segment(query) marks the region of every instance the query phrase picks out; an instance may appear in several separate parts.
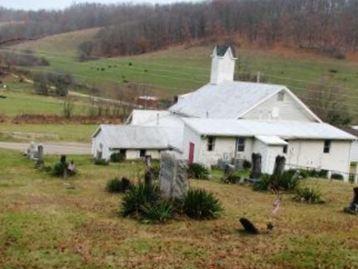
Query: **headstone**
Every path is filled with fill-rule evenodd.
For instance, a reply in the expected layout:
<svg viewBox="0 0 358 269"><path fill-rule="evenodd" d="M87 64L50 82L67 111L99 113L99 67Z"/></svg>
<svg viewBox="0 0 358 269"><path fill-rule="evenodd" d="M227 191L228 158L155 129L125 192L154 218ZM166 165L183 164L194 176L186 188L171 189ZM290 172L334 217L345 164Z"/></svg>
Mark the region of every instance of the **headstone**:
<svg viewBox="0 0 358 269"><path fill-rule="evenodd" d="M36 146L34 142L31 142L29 147L26 152L26 154L29 159L34 160L35 158L36 150Z"/></svg>
<svg viewBox="0 0 358 269"><path fill-rule="evenodd" d="M282 175L283 172L285 167L286 162L286 158L283 156L279 156L279 154L276 158L274 168L273 174L276 176Z"/></svg>
<svg viewBox="0 0 358 269"><path fill-rule="evenodd" d="M259 234L259 231L258 230L253 223L246 218L240 218L240 222L242 226L243 226L245 231L250 234Z"/></svg>
<svg viewBox="0 0 358 269"><path fill-rule="evenodd" d="M44 150L43 145L38 145L37 147L37 151L35 155L36 155L35 160L36 158L36 167L38 168L42 168L44 164Z"/></svg>
<svg viewBox="0 0 358 269"><path fill-rule="evenodd" d="M67 170L68 165L66 159L67 159L66 155L61 155L60 160L60 162L64 168L63 171L63 177L66 178L67 178L68 171Z"/></svg>
<svg viewBox="0 0 358 269"><path fill-rule="evenodd" d="M168 198L181 198L186 195L189 186L188 181L187 168L187 164L186 160L178 159L176 157L173 153L164 152L161 154L160 173L159 177L160 189L163 197Z"/></svg>
<svg viewBox="0 0 358 269"><path fill-rule="evenodd" d="M252 168L250 176L251 178L256 179L260 177L261 175L261 154L253 153L252 156Z"/></svg>
<svg viewBox="0 0 358 269"><path fill-rule="evenodd" d="M150 187L152 186L153 176L151 166L151 156L146 154L144 162L145 160L146 169L144 177L145 181L145 185L146 187Z"/></svg>
<svg viewBox="0 0 358 269"><path fill-rule="evenodd" d="M353 195L354 193L352 201L349 205L348 207L344 208L344 211L348 213L357 214L358 214L358 187L354 187L356 188L353 188Z"/></svg>
<svg viewBox="0 0 358 269"><path fill-rule="evenodd" d="M226 164L225 166L224 173L226 175L230 175L234 173L235 171L236 170L234 165L230 164Z"/></svg>

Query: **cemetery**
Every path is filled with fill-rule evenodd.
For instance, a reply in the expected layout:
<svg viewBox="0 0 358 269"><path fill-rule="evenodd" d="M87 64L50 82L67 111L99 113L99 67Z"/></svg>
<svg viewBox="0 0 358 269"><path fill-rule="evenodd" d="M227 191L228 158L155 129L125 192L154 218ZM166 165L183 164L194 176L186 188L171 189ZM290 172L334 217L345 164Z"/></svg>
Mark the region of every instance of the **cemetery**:
<svg viewBox="0 0 358 269"><path fill-rule="evenodd" d="M298 264L298 268L312 268L318 263L325 267L355 267L357 263L357 188L352 192L354 185L319 177L308 171L283 171L285 159L281 156L276 158L273 175L264 174L261 169L262 158L258 155L251 156L251 162L240 168L227 164L208 169L198 164L189 164L174 152L162 152L159 161L146 158L137 161L123 160L111 162L104 166L97 165L87 156L55 156L46 154L46 146L32 144L22 157L18 152L0 150L0 174L1 178L0 193L1 200L0 237L6 254L1 254L2 264L18 267L30 265L40 267L46 262L59 267L66 261L76 268L113 266L128 268L196 268L261 267L269 265L273 267L288 267ZM33 257L39 253L50 249L50 255L40 262ZM52 173L58 165L64 168L56 176ZM22 263L17 258L19 249L23 256ZM269 258L265 261L257 257L264 255ZM311 253L307 252L305 246L311 246ZM315 200L316 190L320 196ZM70 175L73 168L77 173Z"/></svg>

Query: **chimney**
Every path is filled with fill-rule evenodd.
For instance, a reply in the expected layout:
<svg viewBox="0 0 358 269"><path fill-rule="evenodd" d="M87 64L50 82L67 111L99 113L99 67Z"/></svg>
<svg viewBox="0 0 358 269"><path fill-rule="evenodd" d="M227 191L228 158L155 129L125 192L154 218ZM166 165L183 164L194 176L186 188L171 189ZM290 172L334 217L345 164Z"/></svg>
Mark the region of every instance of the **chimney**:
<svg viewBox="0 0 358 269"><path fill-rule="evenodd" d="M234 53L233 48L227 45L217 45L214 49L211 58L212 58L211 73L210 84L219 84L225 81L234 81L235 63L236 59Z"/></svg>

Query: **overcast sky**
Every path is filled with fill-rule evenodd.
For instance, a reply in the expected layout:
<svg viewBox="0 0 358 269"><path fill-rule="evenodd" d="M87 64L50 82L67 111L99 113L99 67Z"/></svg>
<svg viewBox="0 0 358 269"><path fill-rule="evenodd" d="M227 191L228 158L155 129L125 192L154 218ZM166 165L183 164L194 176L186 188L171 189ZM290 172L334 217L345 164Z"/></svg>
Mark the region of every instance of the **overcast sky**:
<svg viewBox="0 0 358 269"><path fill-rule="evenodd" d="M134 3L140 3L144 2L151 3L170 3L184 1L191 2L199 0L130 0L132 1L126 0L75 0L77 1L71 0L0 0L0 6L9 8L22 9L30 9L34 10L43 9L60 9L69 6L74 3L92 2L103 3L103 4L110 3L118 3L122 2L129 3L129 2Z"/></svg>

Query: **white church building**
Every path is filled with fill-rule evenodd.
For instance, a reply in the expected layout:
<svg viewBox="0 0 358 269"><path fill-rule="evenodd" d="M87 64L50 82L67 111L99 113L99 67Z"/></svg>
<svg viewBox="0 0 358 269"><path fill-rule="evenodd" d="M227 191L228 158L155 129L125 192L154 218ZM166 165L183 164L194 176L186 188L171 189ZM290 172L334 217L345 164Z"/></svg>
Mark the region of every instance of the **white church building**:
<svg viewBox="0 0 358 269"><path fill-rule="evenodd" d="M219 160L236 161L251 160L252 153L260 153L262 157L262 171L269 174L273 172L275 160L278 155L285 156L287 168L325 169L335 173L342 174L346 180L349 174L352 144L356 137L324 122L316 115L294 94L286 86L272 84L234 81L235 62L236 58L230 46L216 46L211 57L212 61L210 82L195 91L179 96L177 102L166 111L146 110L134 110L125 125L110 126L102 125L97 129L92 138L92 152L94 157L109 159L111 154L115 152L121 152L129 159L139 158L148 155L158 159L162 150L174 150L190 162L201 163L209 167L217 164Z"/></svg>

